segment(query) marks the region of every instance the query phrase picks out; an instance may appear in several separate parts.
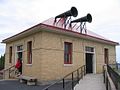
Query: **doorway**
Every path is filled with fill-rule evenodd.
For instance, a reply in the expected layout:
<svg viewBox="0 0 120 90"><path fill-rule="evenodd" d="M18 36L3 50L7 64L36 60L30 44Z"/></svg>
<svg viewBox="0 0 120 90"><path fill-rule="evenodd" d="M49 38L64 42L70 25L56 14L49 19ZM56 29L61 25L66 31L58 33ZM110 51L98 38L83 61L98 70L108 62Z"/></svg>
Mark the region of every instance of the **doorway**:
<svg viewBox="0 0 120 90"><path fill-rule="evenodd" d="M96 73L96 65L95 52L95 48L94 47L86 46L85 49L85 61L86 69L86 73Z"/></svg>
<svg viewBox="0 0 120 90"><path fill-rule="evenodd" d="M20 66L19 71L22 75L22 59L23 55L22 57L22 52L18 52L17 55L18 53L18 59L19 59L21 63L21 68Z"/></svg>
<svg viewBox="0 0 120 90"><path fill-rule="evenodd" d="M93 73L93 54L91 53L86 53L86 73Z"/></svg>
<svg viewBox="0 0 120 90"><path fill-rule="evenodd" d="M18 59L19 59L21 63L21 68L20 66L19 71L22 75L22 68L23 56L23 45L20 45L16 47L17 51L16 52L16 64Z"/></svg>

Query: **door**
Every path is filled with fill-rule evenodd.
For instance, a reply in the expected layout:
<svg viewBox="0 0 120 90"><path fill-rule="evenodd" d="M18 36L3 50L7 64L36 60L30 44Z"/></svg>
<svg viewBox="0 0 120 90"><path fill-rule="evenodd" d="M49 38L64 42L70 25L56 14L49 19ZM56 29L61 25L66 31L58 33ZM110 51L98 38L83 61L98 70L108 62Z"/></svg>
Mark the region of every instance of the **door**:
<svg viewBox="0 0 120 90"><path fill-rule="evenodd" d="M93 54L91 53L86 53L86 73L93 73Z"/></svg>
<svg viewBox="0 0 120 90"><path fill-rule="evenodd" d="M22 52L18 52L18 57L21 63L21 66L19 71L22 75Z"/></svg>

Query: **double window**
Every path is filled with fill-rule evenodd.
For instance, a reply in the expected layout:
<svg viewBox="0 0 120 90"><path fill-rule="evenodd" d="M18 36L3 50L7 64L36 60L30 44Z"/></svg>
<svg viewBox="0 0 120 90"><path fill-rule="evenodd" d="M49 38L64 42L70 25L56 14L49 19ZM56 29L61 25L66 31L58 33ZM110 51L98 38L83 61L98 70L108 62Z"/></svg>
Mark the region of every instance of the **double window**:
<svg viewBox="0 0 120 90"><path fill-rule="evenodd" d="M27 42L27 64L32 64L32 41L28 41L30 42Z"/></svg>
<svg viewBox="0 0 120 90"><path fill-rule="evenodd" d="M64 42L64 64L72 64L72 43L66 42Z"/></svg>

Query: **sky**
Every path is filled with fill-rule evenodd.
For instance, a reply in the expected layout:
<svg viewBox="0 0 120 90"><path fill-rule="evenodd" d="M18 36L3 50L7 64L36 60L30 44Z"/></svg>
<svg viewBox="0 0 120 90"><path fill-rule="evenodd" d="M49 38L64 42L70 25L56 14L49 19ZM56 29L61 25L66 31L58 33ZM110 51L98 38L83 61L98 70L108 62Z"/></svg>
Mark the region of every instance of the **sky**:
<svg viewBox="0 0 120 90"><path fill-rule="evenodd" d="M2 40L16 34L29 28L50 18L60 14L66 11L71 10L69 9L73 6L76 7L78 11L78 15L77 18L73 18L76 19L85 16L89 13L91 14L93 19L92 22L87 24L87 29L88 29L96 33L105 37L106 38L120 43L120 38L119 40L120 34L120 0L0 0L0 42L2 42ZM5 52L5 44L0 43L0 55L3 55ZM117 61L119 61L120 63L120 46L117 46L116 53L117 51Z"/></svg>

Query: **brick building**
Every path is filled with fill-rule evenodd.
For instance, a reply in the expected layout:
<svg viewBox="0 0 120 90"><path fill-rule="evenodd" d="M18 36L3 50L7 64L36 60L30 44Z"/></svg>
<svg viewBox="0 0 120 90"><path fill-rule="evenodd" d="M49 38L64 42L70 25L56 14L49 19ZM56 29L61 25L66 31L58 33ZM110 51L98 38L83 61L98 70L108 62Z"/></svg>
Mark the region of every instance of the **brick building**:
<svg viewBox="0 0 120 90"><path fill-rule="evenodd" d="M86 72L89 73L101 73L102 71L102 66L106 63L115 63L116 61L116 45L118 45L118 43L107 39L88 30L87 29L87 34L83 33L80 33L78 28L79 27L75 26L71 29L68 25L65 30L62 25L62 20L57 22L57 26L54 22L54 18L51 18L47 20L24 31L4 40L3 39L3 43L6 43L5 60L5 67L6 69L16 64L17 59L21 57L22 63L22 74L28 76L33 76L37 78L40 81L56 80L71 72L79 67L83 65L86 65ZM4 78L8 79L9 77L8 73L6 73Z"/></svg>

